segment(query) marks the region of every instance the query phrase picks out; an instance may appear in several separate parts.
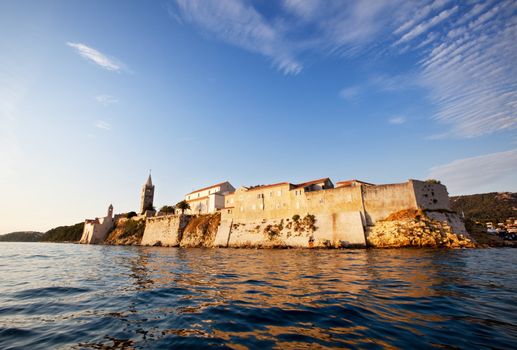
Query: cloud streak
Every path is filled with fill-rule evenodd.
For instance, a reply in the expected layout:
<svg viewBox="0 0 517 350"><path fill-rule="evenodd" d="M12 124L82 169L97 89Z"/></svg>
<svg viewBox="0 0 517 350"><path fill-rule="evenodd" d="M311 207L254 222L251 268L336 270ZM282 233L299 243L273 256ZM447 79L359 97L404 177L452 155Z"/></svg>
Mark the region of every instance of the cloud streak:
<svg viewBox="0 0 517 350"><path fill-rule="evenodd" d="M304 58L316 54L322 56L334 55L346 59L359 56L391 57L411 54L414 58L410 82L398 81L389 75L377 74L380 78L368 83L382 91L397 91L402 86L423 87L436 108L432 118L444 127L444 131L429 138L450 137L468 138L517 129L517 64L517 47L514 42L517 35L517 6L514 1L506 0L487 2L454 2L450 0L417 1L387 0L366 0L357 2L322 0L285 0L273 3L274 11L266 11L255 2L247 0L222 0L216 1L188 0L176 0L172 14L181 23L199 28L203 34L268 58L277 69L287 75L298 75L304 68ZM357 91L344 89L338 95L347 100L358 97Z"/></svg>
<svg viewBox="0 0 517 350"><path fill-rule="evenodd" d="M78 54L89 61L95 64L101 68L111 71L120 72L123 68L123 64L116 59L109 57L97 50L84 44L80 43L67 42L67 45L75 49Z"/></svg>
<svg viewBox="0 0 517 350"><path fill-rule="evenodd" d="M431 168L427 177L441 180L448 188L449 192L453 194L465 194L495 191L513 191L517 190L515 181L515 177L517 173L517 149L512 150L456 160L449 163Z"/></svg>
<svg viewBox="0 0 517 350"><path fill-rule="evenodd" d="M95 122L94 125L96 128L107 131L111 130L111 126L108 122L101 120L99 120Z"/></svg>
<svg viewBox="0 0 517 350"><path fill-rule="evenodd" d="M406 118L402 116L397 116L389 119L389 123L395 125L400 125L406 123Z"/></svg>
<svg viewBox="0 0 517 350"><path fill-rule="evenodd" d="M98 102L105 106L107 106L111 104L114 104L119 102L118 99L117 99L112 96L106 94L102 94L95 97L95 98L97 101Z"/></svg>

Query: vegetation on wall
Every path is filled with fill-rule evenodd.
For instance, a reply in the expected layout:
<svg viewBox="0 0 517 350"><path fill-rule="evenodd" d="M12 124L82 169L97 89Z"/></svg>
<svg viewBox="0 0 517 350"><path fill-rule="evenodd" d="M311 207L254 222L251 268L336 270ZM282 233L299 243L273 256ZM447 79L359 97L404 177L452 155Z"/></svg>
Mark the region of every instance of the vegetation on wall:
<svg viewBox="0 0 517 350"><path fill-rule="evenodd" d="M165 205L160 208L159 213L166 214L164 215L173 214L175 213L175 206L169 206Z"/></svg>
<svg viewBox="0 0 517 350"><path fill-rule="evenodd" d="M424 182L428 183L433 184L441 184L441 181L436 179L428 179Z"/></svg>
<svg viewBox="0 0 517 350"><path fill-rule="evenodd" d="M123 245L133 245L140 244L144 233L145 227L145 220L133 220L129 219L127 220L122 220L118 221L116 225L112 231L108 235L105 241L106 244Z"/></svg>

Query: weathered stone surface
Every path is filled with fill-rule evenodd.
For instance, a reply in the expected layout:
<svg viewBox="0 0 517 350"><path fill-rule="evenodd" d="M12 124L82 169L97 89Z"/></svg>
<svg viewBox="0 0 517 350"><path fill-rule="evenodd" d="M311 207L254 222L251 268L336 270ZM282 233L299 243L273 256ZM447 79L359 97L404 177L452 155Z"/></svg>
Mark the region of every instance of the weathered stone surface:
<svg viewBox="0 0 517 350"><path fill-rule="evenodd" d="M425 247L469 248L476 247L476 243L470 237L462 224L460 226L461 219L457 218L457 214L451 213L439 213L440 215L430 212L431 215L421 210L404 210L390 215L385 220L379 221L373 226L368 227L366 231L367 242L369 246L377 248ZM447 220L441 221L436 219L442 216ZM458 231L454 231L454 225Z"/></svg>
<svg viewBox="0 0 517 350"><path fill-rule="evenodd" d="M181 237L183 230L189 221L191 216L185 215L167 215L164 216L149 218L148 217L145 230L141 244L146 245L178 246L180 245Z"/></svg>
<svg viewBox="0 0 517 350"><path fill-rule="evenodd" d="M201 215L192 216L183 231L182 237L179 245L182 247L212 247L221 219L220 213L213 214Z"/></svg>

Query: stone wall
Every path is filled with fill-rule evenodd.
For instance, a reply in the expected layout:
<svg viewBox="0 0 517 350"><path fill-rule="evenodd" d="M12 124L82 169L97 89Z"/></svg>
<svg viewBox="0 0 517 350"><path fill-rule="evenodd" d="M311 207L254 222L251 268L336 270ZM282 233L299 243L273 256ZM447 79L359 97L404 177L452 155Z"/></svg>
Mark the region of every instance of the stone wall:
<svg viewBox="0 0 517 350"><path fill-rule="evenodd" d="M382 220L392 213L403 209L416 208L416 203L413 191L412 186L409 182L404 183L372 186L361 186L366 220L366 225L374 225L378 220Z"/></svg>
<svg viewBox="0 0 517 350"><path fill-rule="evenodd" d="M412 186L416 202L418 207L422 209L439 210L450 210L450 203L448 193L446 188L444 185L440 184L425 182L414 180L410 180L409 183Z"/></svg>
<svg viewBox="0 0 517 350"><path fill-rule="evenodd" d="M363 229L361 213L357 211L314 214L308 214L291 217L260 219L246 219L232 220L227 218L222 221L214 241L214 246L229 247L337 247L365 246L365 238Z"/></svg>
<svg viewBox="0 0 517 350"><path fill-rule="evenodd" d="M182 233L189 220L189 216L185 215L168 215L164 216L147 218L146 225L141 244L145 245L179 246Z"/></svg>
<svg viewBox="0 0 517 350"><path fill-rule="evenodd" d="M86 220L84 227L82 236L79 243L86 244L99 244L103 243L107 235L114 225L114 220L110 217L105 217L100 219L92 220Z"/></svg>

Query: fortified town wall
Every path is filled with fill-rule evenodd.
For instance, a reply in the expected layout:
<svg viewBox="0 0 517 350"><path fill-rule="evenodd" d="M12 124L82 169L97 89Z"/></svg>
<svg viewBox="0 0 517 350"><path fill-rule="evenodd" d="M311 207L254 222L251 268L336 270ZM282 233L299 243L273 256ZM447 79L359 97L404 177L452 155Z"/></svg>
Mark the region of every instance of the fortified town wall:
<svg viewBox="0 0 517 350"><path fill-rule="evenodd" d="M459 215L450 212L449 199L445 186L437 183L410 180L404 183L383 185L372 185L364 183L336 187L327 179L322 179L315 188L283 183L239 189L225 196L225 208L219 211L221 221L218 227L214 226L215 237L208 242L197 242L196 245L229 247L366 247L367 236L378 223L394 213L404 210L423 210L430 219L441 222L458 234L467 234ZM183 232L193 218L206 216L169 215L147 219L142 245L182 246Z"/></svg>
<svg viewBox="0 0 517 350"><path fill-rule="evenodd" d="M246 246L288 246L292 247L325 246L343 247L348 246L366 246L365 228L395 212L407 209L437 210L446 211L450 209L448 196L445 186L439 184L410 180L406 183L375 186L360 185L332 188L309 192L298 189L291 189L288 183L265 186L245 191L236 191L228 200L234 205L222 211L221 223L214 245L219 246L241 247ZM436 217L451 222L458 232L465 232L462 222L451 214L447 216L442 214Z"/></svg>

